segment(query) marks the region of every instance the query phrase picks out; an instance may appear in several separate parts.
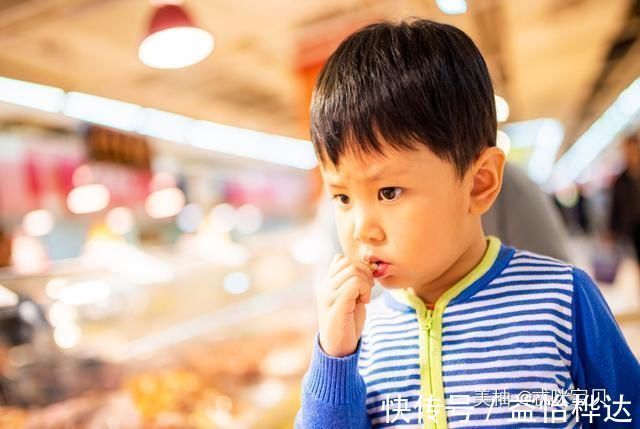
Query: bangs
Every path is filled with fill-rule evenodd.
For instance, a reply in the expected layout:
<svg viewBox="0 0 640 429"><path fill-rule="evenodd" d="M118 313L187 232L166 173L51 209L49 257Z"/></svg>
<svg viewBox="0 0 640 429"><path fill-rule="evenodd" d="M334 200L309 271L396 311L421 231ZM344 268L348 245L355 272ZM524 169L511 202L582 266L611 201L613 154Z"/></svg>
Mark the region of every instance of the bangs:
<svg viewBox="0 0 640 429"><path fill-rule="evenodd" d="M344 154L375 157L384 154L385 148L391 147L398 150L412 150L421 146L429 148L439 158L452 163L461 177L484 148L495 145L497 126L492 85L483 59L472 41L461 31L454 27L425 20L397 23L386 22L369 25L345 39L329 59L321 71L312 96L310 131L316 153L321 163L332 162L336 167Z"/></svg>

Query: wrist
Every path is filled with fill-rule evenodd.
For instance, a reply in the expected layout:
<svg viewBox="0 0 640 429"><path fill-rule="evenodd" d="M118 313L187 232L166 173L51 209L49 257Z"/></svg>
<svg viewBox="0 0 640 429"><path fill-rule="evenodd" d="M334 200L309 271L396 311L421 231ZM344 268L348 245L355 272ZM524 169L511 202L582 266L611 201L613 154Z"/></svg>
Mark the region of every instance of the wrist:
<svg viewBox="0 0 640 429"><path fill-rule="evenodd" d="M360 348L360 340L354 353L343 357L336 357L328 355L320 346L319 335L317 335L315 340L314 351L310 368L305 377L305 389L315 397L323 401L335 404L347 403L359 400L365 391L364 382L358 371L358 360Z"/></svg>
<svg viewBox="0 0 640 429"><path fill-rule="evenodd" d="M359 342L352 346L342 346L334 347L336 346L331 346L329 341L323 340L323 335L319 333L318 338L318 346L321 351L329 357L340 358L346 357L352 355L357 351Z"/></svg>

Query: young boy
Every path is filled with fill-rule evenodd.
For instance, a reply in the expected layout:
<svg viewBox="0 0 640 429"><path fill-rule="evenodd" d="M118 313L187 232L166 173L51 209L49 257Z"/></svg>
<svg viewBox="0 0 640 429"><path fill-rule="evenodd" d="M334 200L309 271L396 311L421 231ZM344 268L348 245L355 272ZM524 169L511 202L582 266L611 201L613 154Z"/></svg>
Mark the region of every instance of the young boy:
<svg viewBox="0 0 640 429"><path fill-rule="evenodd" d="M311 133L325 183L334 203L339 240L344 254L335 256L318 294L319 326L312 362L303 380L302 406L296 418L296 428L341 429L391 427L461 428L482 427L640 427L640 368L600 292L584 271L558 260L505 246L496 237L484 237L480 216L491 207L501 187L505 155L495 145L497 125L493 90L486 64L472 41L457 28L422 19L399 23L381 23L368 26L344 40L322 70L314 92L311 111ZM385 290L380 297L370 301L374 277Z"/></svg>

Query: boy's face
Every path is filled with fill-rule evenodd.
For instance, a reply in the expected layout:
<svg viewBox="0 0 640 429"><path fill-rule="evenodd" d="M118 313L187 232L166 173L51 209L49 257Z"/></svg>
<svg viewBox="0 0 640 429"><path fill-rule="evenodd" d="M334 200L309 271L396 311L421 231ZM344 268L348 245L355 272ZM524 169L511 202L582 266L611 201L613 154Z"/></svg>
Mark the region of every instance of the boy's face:
<svg viewBox="0 0 640 429"><path fill-rule="evenodd" d="M372 254L379 259L390 263L384 276L377 279L380 284L389 288L400 288L417 287L435 281L454 265L468 247L479 224L479 215L470 213L470 197L473 180L468 173L463 180L459 179L453 164L442 160L425 147L410 151L400 151L387 146L384 157L354 156L348 153L341 158L337 169L329 162L321 167L321 173L333 204L340 243L345 255L355 261Z"/></svg>

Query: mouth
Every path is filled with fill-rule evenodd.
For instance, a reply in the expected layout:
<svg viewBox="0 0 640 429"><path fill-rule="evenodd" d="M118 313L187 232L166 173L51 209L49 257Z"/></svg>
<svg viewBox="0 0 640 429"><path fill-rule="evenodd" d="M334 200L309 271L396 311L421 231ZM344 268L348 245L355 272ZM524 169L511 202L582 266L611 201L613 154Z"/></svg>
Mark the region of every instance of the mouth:
<svg viewBox="0 0 640 429"><path fill-rule="evenodd" d="M376 278L380 278L384 277L387 273L390 263L380 260L372 259L369 263L369 267L371 268L373 276Z"/></svg>

